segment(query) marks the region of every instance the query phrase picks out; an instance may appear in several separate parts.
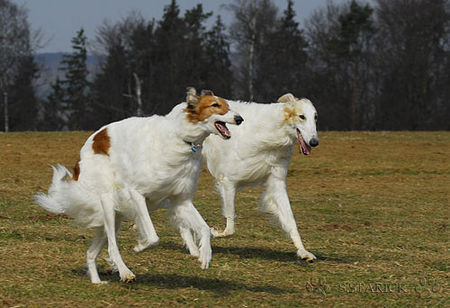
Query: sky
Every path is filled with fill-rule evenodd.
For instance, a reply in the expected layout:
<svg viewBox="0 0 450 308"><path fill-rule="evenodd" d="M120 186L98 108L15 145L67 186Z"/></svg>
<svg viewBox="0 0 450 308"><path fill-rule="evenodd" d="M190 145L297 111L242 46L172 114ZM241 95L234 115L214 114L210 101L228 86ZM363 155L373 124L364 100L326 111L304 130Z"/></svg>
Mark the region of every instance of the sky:
<svg viewBox="0 0 450 308"><path fill-rule="evenodd" d="M157 20L161 19L164 7L169 4L171 0L11 0L16 4L25 6L28 10L28 16L31 28L42 32L44 46L36 52L42 53L51 52L71 52L71 39L82 26L84 28L88 41L94 41L97 28L106 20L111 23L119 21L135 10L141 13L143 17L149 20L153 18ZM210 18L211 22L215 19L214 16L221 14L226 25L232 22L232 15L221 5L233 2L224 0L209 0L205 1L193 0L178 0L182 16L186 9L190 9L202 2L205 11L214 13L213 18ZM309 17L314 10L325 6L328 0L294 0L294 7L298 20L302 27L304 19ZM282 13L287 6L287 0L272 0ZM345 2L347 0L334 0L335 4Z"/></svg>

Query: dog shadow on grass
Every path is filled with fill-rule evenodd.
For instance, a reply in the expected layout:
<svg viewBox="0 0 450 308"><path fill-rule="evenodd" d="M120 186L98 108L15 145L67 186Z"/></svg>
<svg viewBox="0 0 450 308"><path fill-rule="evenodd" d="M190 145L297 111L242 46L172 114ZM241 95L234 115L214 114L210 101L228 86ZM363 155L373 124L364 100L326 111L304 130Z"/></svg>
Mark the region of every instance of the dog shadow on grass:
<svg viewBox="0 0 450 308"><path fill-rule="evenodd" d="M170 273L165 274L157 273L148 273L141 275L137 274L136 280L129 284L123 283L122 284L128 288L139 288L139 285L148 285L168 289L174 289L193 288L201 290L213 292L220 296L229 296L232 291L243 290L258 293L268 293L276 295L290 293L294 293L294 291L284 289L270 285L251 285L218 278L207 278L194 276L190 276ZM99 273L102 280L112 282L121 283L120 281L118 273L99 267ZM88 279L85 268L80 267L71 271L75 275Z"/></svg>
<svg viewBox="0 0 450 308"><path fill-rule="evenodd" d="M228 247L213 245L212 248L214 254L235 255L245 259L260 259L277 261L282 262L294 262L306 267L312 264L298 258L295 251L291 252L287 252L265 248L249 247ZM327 262L343 264L354 264L354 258L344 259L333 256L328 256L311 251L316 255L317 259L315 262L319 262L323 261ZM159 244L161 247L176 250L187 250L182 246L169 242Z"/></svg>
<svg viewBox="0 0 450 308"><path fill-rule="evenodd" d="M151 285L169 289L188 288L192 287L196 289L213 292L221 296L229 296L232 291L243 290L258 293L283 294L295 292L292 290L287 290L271 285L251 285L223 279L213 278L208 278L175 274L171 273L167 274L150 274L138 275L135 284Z"/></svg>

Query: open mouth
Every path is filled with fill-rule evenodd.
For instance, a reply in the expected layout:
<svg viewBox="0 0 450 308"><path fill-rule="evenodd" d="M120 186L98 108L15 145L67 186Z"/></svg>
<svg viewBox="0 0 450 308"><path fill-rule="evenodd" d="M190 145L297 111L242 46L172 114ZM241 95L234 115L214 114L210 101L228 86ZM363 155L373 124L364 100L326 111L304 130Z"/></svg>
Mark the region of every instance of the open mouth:
<svg viewBox="0 0 450 308"><path fill-rule="evenodd" d="M214 123L214 125L217 130L222 138L227 139L231 138L231 134L227 127L225 123L220 121L218 121Z"/></svg>
<svg viewBox="0 0 450 308"><path fill-rule="evenodd" d="M306 155L310 155L311 153L311 146L305 142L303 138L299 129L296 129L297 133L297 136L299 141L300 147L302 154Z"/></svg>

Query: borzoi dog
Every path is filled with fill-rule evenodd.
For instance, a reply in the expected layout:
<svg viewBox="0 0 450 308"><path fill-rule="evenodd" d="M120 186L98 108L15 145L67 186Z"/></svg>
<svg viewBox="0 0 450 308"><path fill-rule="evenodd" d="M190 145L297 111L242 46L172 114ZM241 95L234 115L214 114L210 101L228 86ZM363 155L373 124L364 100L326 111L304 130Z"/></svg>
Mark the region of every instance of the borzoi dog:
<svg viewBox="0 0 450 308"><path fill-rule="evenodd" d="M304 248L292 211L286 189L286 177L294 147L294 143L298 140L303 154L307 155L311 154L311 147L318 146L318 137L316 129L317 113L313 105L309 100L296 98L291 94L286 94L278 99L279 103L267 104L247 103L232 101L228 101L231 108L241 114L246 120L238 130L231 129L233 137L227 144L214 136L209 137L204 141L203 154L210 172L215 178L222 201L222 211L227 221L225 230L221 232L212 229L213 236L218 237L231 236L235 231L235 195L237 190L244 186L258 184L265 184L265 191L261 199L261 210L275 215L282 228L290 237L297 249L297 255L301 258L311 262L317 258Z"/></svg>
<svg viewBox="0 0 450 308"><path fill-rule="evenodd" d="M240 124L243 120L240 115L230 109L226 101L207 92L197 96L194 88L189 88L187 96L187 107L171 117L155 116L144 118L130 118L104 126L89 137L80 152L80 160L75 166L73 174L61 165L54 167L53 180L47 195L39 194L35 196L36 202L50 212L66 214L74 219L77 224L85 228L95 228L96 236L87 252L87 269L92 283L101 283L97 270L96 261L101 249L107 242L111 265L118 270L122 281L128 282L134 280L135 276L123 262L116 241L116 235L124 218L133 219L140 234L138 245L133 249L137 252L158 243L159 239L153 225L147 208L167 207L172 223L179 228L182 236L192 254L198 257L203 269L208 268L211 260L210 229L192 203L202 163L201 151L197 151L207 136L214 133L228 140L231 135L225 123ZM198 239L198 245L194 239Z"/></svg>

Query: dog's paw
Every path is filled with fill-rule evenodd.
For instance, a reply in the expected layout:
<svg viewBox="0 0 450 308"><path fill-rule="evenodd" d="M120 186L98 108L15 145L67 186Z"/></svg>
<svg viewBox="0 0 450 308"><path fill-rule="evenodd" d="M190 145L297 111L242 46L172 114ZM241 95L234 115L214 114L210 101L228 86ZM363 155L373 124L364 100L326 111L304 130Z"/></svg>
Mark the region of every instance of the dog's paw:
<svg viewBox="0 0 450 308"><path fill-rule="evenodd" d="M96 281L91 281L93 284L102 285L110 283L107 281L103 281L100 280Z"/></svg>
<svg viewBox="0 0 450 308"><path fill-rule="evenodd" d="M228 237L234 234L234 232L233 230L229 230L225 229L224 231L219 231L214 228L211 228L211 233L214 238Z"/></svg>
<svg viewBox="0 0 450 308"><path fill-rule="evenodd" d="M127 272L122 275L121 276L121 281L126 282L124 283L129 283L134 281L136 277L131 271L129 271Z"/></svg>
<svg viewBox="0 0 450 308"><path fill-rule="evenodd" d="M204 269L208 269L211 262L211 259L207 260L202 260L200 257L199 260L201 263L201 269L206 270Z"/></svg>
<svg viewBox="0 0 450 308"><path fill-rule="evenodd" d="M159 238L155 239L157 240L151 240L139 241L137 245L133 248L134 252L137 253L141 252L148 248L155 246L159 244Z"/></svg>
<svg viewBox="0 0 450 308"><path fill-rule="evenodd" d="M297 256L306 261L310 263L313 263L317 258L311 253L306 250L298 250L297 252Z"/></svg>
<svg viewBox="0 0 450 308"><path fill-rule="evenodd" d="M200 249L200 255L199 259L198 259L201 264L201 268L204 269L208 269L212 259L212 252L211 248L207 249Z"/></svg>

